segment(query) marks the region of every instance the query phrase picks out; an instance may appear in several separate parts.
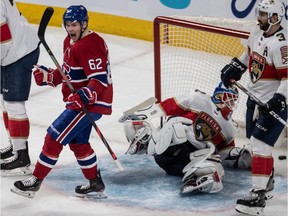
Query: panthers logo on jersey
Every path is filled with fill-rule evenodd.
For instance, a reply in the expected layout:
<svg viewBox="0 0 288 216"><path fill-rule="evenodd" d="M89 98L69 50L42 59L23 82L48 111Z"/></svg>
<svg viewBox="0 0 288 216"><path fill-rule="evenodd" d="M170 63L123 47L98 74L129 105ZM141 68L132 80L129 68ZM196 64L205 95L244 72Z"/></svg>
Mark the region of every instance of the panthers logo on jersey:
<svg viewBox="0 0 288 216"><path fill-rule="evenodd" d="M194 130L195 138L200 141L206 141L210 140L218 134L221 130L221 128L217 121L208 114L204 112L200 112L194 122Z"/></svg>
<svg viewBox="0 0 288 216"><path fill-rule="evenodd" d="M261 77L263 73L265 66L265 58L257 53L253 53L252 56L251 71L250 69L251 81L254 83L256 83Z"/></svg>

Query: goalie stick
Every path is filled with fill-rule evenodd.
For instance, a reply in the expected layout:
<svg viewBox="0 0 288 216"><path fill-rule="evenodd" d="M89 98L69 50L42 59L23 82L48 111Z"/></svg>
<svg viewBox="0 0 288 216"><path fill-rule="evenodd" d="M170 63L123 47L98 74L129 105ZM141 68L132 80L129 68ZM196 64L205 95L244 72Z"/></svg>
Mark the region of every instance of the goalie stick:
<svg viewBox="0 0 288 216"><path fill-rule="evenodd" d="M245 94L251 98L259 105L265 107L267 107L266 104L265 104L256 97L243 86L241 84L234 80L231 80L231 83L235 84L238 88L242 90ZM288 126L285 120L282 119L278 114L273 111L269 111L270 116L271 115L281 123L285 126L288 127Z"/></svg>
<svg viewBox="0 0 288 216"><path fill-rule="evenodd" d="M74 88L65 74L62 69L60 65L49 47L45 39L45 32L48 24L55 10L51 7L47 7L44 12L41 20L40 23L38 31L38 36L41 42L56 66L64 80L73 94L74 93L76 92ZM94 121L91 115L87 109L86 107L82 107L83 112L85 113L90 122L93 126L104 144L108 150L113 159L120 171L124 170L121 164L118 160L115 154L112 150L107 141Z"/></svg>
<svg viewBox="0 0 288 216"><path fill-rule="evenodd" d="M151 97L141 103L130 109L125 111L123 114L126 115L130 115L132 114L133 116L134 112L139 111L142 109L146 108L151 105L157 102L157 99L155 97Z"/></svg>
<svg viewBox="0 0 288 216"><path fill-rule="evenodd" d="M138 114L137 116L135 113L136 112L143 111L145 109L146 111L147 107L149 109L153 104L157 102L157 99L155 97L151 97L149 98L137 105L133 107L128 110L124 111L123 114L118 121L118 122L123 123L127 120L130 119L135 120L139 120L141 119Z"/></svg>

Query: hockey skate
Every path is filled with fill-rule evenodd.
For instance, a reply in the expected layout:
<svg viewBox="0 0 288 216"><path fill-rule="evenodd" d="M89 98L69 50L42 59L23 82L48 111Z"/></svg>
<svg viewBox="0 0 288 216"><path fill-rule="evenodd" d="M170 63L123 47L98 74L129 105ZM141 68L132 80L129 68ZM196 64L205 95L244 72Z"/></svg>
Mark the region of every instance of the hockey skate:
<svg viewBox="0 0 288 216"><path fill-rule="evenodd" d="M29 175L32 173L30 168L29 168L31 161L30 163L30 158L28 153L28 149L24 149L22 150L18 150L16 154L9 158L4 161L4 163L1 163L1 176L14 176L25 175Z"/></svg>
<svg viewBox="0 0 288 216"><path fill-rule="evenodd" d="M252 191L251 189L249 196L244 198L240 199L237 200L237 203L235 208L237 212L250 215L257 216L264 216L264 212L263 211L266 204L265 199L266 199L265 196L266 191L264 190L257 190L253 189Z"/></svg>
<svg viewBox="0 0 288 216"><path fill-rule="evenodd" d="M42 181L36 177L32 175L32 176L27 179L19 181L17 181L14 183L14 187L10 189L11 191L12 192L22 196L30 198L34 198L35 191L36 193L40 188Z"/></svg>
<svg viewBox="0 0 288 216"><path fill-rule="evenodd" d="M5 160L13 156L14 155L13 152L13 144L12 146L11 141L8 146L0 149L0 152L1 164L5 162Z"/></svg>
<svg viewBox="0 0 288 216"><path fill-rule="evenodd" d="M91 180L86 184L80 185L75 188L76 197L85 198L104 199L108 197L103 193L105 188L104 182L102 180L100 173L100 171L98 170L96 178Z"/></svg>

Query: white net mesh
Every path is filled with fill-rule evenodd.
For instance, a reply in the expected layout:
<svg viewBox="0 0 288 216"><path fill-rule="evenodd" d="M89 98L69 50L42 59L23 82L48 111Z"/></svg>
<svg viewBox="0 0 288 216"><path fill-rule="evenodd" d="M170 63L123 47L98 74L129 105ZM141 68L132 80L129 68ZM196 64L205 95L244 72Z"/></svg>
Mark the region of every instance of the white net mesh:
<svg viewBox="0 0 288 216"><path fill-rule="evenodd" d="M177 95L185 94L198 89L211 95L220 81L220 72L223 67L230 62L233 57L239 57L245 49L245 40L239 38L206 31L196 30L191 27L179 27L176 21L172 24L160 23L159 27L160 33L160 50L161 84L161 100ZM214 18L176 17L182 19L211 25L221 27L231 28L239 30L249 30L256 24L251 22L242 22L233 20ZM233 118L243 126L245 117L245 109L247 96L240 92L240 100L238 108L233 112ZM240 82L244 87L248 81L248 73L245 73Z"/></svg>

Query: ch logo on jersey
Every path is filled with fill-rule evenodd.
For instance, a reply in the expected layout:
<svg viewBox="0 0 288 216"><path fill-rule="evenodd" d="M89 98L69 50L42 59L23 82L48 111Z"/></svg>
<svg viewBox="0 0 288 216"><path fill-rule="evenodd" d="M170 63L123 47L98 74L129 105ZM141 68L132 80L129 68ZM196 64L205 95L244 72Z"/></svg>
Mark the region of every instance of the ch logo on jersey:
<svg viewBox="0 0 288 216"><path fill-rule="evenodd" d="M71 78L69 74L71 70L71 68L65 61L62 66L62 68L68 79L71 80Z"/></svg>
<svg viewBox="0 0 288 216"><path fill-rule="evenodd" d="M254 83L256 83L261 77L263 73L265 66L265 58L257 53L253 53L252 55L251 72L250 71L251 81Z"/></svg>
<svg viewBox="0 0 288 216"><path fill-rule="evenodd" d="M217 121L208 114L204 112L200 112L194 122L194 130L195 138L200 141L205 141L210 140L218 134L221 130L221 128Z"/></svg>

